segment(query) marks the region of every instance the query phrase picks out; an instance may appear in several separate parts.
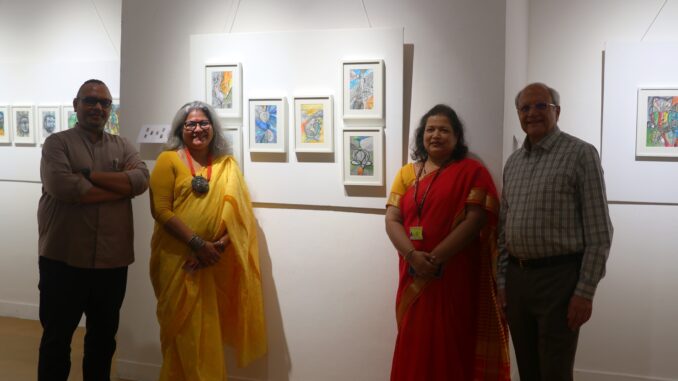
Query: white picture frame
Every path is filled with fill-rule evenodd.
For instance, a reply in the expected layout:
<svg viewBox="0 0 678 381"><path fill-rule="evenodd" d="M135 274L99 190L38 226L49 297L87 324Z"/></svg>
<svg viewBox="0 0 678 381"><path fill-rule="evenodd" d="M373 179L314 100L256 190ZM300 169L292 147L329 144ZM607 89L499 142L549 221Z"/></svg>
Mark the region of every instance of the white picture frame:
<svg viewBox="0 0 678 381"><path fill-rule="evenodd" d="M342 61L342 115L344 120L384 120L384 61L380 59L375 60L347 61Z"/></svg>
<svg viewBox="0 0 678 381"><path fill-rule="evenodd" d="M370 128L343 130L343 184L350 186L383 186L384 182L384 149L383 128L376 129Z"/></svg>
<svg viewBox="0 0 678 381"><path fill-rule="evenodd" d="M222 133L230 146L232 151L232 155L236 160L239 166L242 173L244 173L243 155L242 138L242 129L238 127L229 127L222 129Z"/></svg>
<svg viewBox="0 0 678 381"><path fill-rule="evenodd" d="M12 106L11 109L13 131L12 132L15 144L35 144L36 134L35 129L36 131L34 116L34 110L33 106L25 106Z"/></svg>
<svg viewBox="0 0 678 381"><path fill-rule="evenodd" d="M235 118L242 118L242 68L240 63L207 63L205 66L205 81L204 86L205 102L211 105L215 110L219 117L232 119Z"/></svg>
<svg viewBox="0 0 678 381"><path fill-rule="evenodd" d="M249 152L285 153L287 148L286 144L287 136L287 115L286 111L287 103L285 96L278 98L258 98L249 100L249 125L248 129L249 137Z"/></svg>
<svg viewBox="0 0 678 381"><path fill-rule="evenodd" d="M61 131L73 128L77 122L77 114L72 104L65 104L61 106L61 115L62 119L61 124Z"/></svg>
<svg viewBox="0 0 678 381"><path fill-rule="evenodd" d="M318 96L316 97L295 97L293 102L294 106L294 125L295 147L295 152L334 153L334 145L333 100L332 96Z"/></svg>
<svg viewBox="0 0 678 381"><path fill-rule="evenodd" d="M678 103L673 103L678 97L678 88L639 88L638 93L636 133L636 157L651 157L674 158L678 157Z"/></svg>
<svg viewBox="0 0 678 381"><path fill-rule="evenodd" d="M113 98L113 100L109 116L109 119L106 124L104 130L106 132L115 135L120 135L120 121L119 117L120 109L120 102L119 98Z"/></svg>
<svg viewBox="0 0 678 381"><path fill-rule="evenodd" d="M0 144L4 144L11 143L12 139L11 128L11 115L9 111L10 110L9 106L5 105L0 105Z"/></svg>
<svg viewBox="0 0 678 381"><path fill-rule="evenodd" d="M61 108L57 105L42 105L37 107L36 112L37 128L36 130L40 144L43 144L47 137L54 133L61 131Z"/></svg>

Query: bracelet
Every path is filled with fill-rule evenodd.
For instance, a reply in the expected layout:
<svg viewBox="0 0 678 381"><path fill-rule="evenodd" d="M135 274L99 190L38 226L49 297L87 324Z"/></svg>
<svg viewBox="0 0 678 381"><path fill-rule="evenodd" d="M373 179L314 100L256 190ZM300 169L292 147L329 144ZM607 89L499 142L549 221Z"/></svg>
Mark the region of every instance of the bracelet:
<svg viewBox="0 0 678 381"><path fill-rule="evenodd" d="M192 251L196 251L200 250L204 245L205 247L205 241L195 233L187 243L189 247L190 247Z"/></svg>
<svg viewBox="0 0 678 381"><path fill-rule="evenodd" d="M415 248L411 248L404 256L404 260L408 262L410 257L416 250Z"/></svg>

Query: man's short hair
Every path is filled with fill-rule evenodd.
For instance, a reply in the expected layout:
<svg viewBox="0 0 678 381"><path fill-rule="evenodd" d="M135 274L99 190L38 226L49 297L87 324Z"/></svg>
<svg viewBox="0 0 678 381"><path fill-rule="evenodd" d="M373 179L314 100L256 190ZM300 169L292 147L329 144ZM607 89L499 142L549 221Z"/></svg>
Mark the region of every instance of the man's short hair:
<svg viewBox="0 0 678 381"><path fill-rule="evenodd" d="M525 89L526 88L533 85L537 85L542 86L547 89L551 97L552 101L556 106L560 106L560 96L557 90L554 89L543 83L539 82L535 82L527 85L520 90L515 97L515 106L517 109L518 105L518 101L522 93Z"/></svg>

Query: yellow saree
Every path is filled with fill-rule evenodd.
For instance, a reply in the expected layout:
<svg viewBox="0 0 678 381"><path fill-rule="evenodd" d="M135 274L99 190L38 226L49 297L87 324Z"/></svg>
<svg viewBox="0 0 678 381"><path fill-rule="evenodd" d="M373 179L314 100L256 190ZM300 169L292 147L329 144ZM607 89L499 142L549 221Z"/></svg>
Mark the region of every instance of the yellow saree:
<svg viewBox="0 0 678 381"><path fill-rule="evenodd" d="M267 348L255 221L247 188L236 162L231 156L220 157L213 162L209 193L197 196L191 189L192 176L175 151L166 151L159 156L151 178L151 209L156 222L151 245L150 275L157 300L157 316L159 321L163 359L160 380L177 381L220 381L227 380L223 348L225 343L236 350L238 366L245 366L266 353ZM217 265L189 272L182 268L190 252L189 247L169 233L162 225L175 215L205 240L214 241L228 231L230 242Z"/></svg>

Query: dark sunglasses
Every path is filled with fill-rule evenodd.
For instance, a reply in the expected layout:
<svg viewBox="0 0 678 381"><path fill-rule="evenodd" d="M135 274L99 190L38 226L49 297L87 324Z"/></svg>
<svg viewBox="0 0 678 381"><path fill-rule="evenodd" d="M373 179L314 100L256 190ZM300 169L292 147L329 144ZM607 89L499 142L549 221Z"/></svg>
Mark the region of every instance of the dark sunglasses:
<svg viewBox="0 0 678 381"><path fill-rule="evenodd" d="M113 101L109 99L105 99L94 97L89 96L89 97L80 98L81 102L87 106L92 107L96 106L97 103L101 105L102 108L107 108L111 107Z"/></svg>

